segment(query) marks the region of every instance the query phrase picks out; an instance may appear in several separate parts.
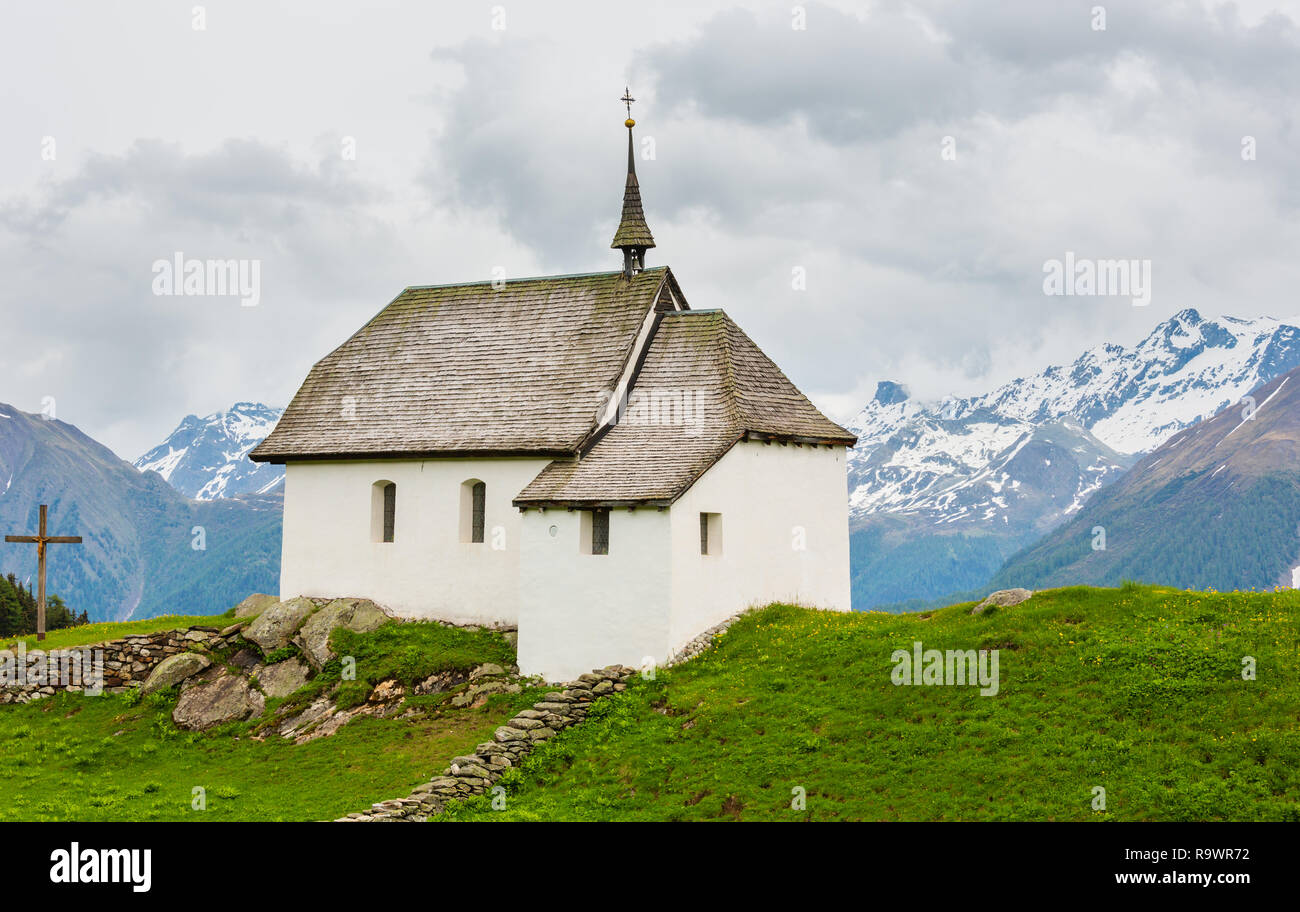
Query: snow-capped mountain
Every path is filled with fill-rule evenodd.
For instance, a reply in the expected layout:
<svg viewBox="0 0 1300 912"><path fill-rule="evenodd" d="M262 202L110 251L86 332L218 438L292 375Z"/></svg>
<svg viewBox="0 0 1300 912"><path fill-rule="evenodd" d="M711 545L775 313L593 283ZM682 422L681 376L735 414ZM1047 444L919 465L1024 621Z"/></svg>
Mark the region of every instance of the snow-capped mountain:
<svg viewBox="0 0 1300 912"><path fill-rule="evenodd" d="M188 415L164 442L136 460L134 464L140 471L155 471L180 492L196 500L204 501L232 497L239 494L268 494L282 491L285 470L280 466L250 462L246 456L274 427L284 410L257 403L241 402L224 411L201 417Z"/></svg>
<svg viewBox="0 0 1300 912"><path fill-rule="evenodd" d="M875 396L848 425L860 438L849 458L851 520L859 540L854 555L855 607L869 607L907 598L936 598L983 584L999 562L1077 514L1089 496L1123 474L1140 457L1177 432L1232 405L1263 384L1300 365L1300 320L1221 318L1207 321L1191 309L1178 313L1133 347L1106 344L1087 351L1067 367L1052 367L979 396L923 404L910 399L899 383L881 383ZM917 578L919 559L931 584L908 596L904 584ZM916 559L898 560L894 550L904 545ZM941 536L927 545L917 537Z"/></svg>
<svg viewBox="0 0 1300 912"><path fill-rule="evenodd" d="M1246 407L1235 405L1178 433L1141 460L1129 473L1091 500L1078 515L1006 563L990 585L1040 588L1079 584L1114 586L1127 579L1193 589L1269 589L1276 585L1295 586L1300 575L1300 428L1300 372L1299 368L1253 391ZM1098 529L1104 537L1098 548Z"/></svg>

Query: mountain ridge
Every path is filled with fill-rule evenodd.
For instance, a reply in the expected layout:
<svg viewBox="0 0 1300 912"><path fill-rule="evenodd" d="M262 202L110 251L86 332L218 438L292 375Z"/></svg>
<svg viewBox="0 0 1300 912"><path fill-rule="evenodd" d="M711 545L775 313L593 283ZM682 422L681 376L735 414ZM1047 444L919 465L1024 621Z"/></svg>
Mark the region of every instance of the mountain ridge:
<svg viewBox="0 0 1300 912"><path fill-rule="evenodd" d="M207 501L231 497L241 494L270 494L283 489L284 466L250 462L246 455L270 432L284 410L254 402L237 402L228 409L202 417L192 414L186 416L163 442L135 460L133 464L139 471L154 471L181 493L196 500Z"/></svg>
<svg viewBox="0 0 1300 912"><path fill-rule="evenodd" d="M1294 585L1300 575L1300 371L1299 367L1251 392L1244 408L1231 407L1174 435L1081 511L1079 515L1032 546L1011 557L991 584L1045 586L1131 579L1197 589L1255 589Z"/></svg>
<svg viewBox="0 0 1300 912"><path fill-rule="evenodd" d="M1133 347L1109 343L1090 348L1068 365L1050 367L976 396L918 403L898 382L882 381L875 396L847 425L860 439L849 457L850 521L854 543L854 607L891 607L903 601L940 599L985 585L992 574L981 576L1073 517L1084 504L1171 435L1213 415L1278 376L1300 366L1300 319L1222 317L1209 321L1189 307L1159 324ZM901 595L901 584L911 575L928 581L909 595Z"/></svg>

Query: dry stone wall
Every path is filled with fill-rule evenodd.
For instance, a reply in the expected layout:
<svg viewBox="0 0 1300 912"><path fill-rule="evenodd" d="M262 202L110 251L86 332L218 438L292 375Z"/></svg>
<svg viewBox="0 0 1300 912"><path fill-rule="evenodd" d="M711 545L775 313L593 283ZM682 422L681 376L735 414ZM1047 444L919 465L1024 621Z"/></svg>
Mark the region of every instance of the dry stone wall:
<svg viewBox="0 0 1300 912"><path fill-rule="evenodd" d="M142 684L157 665L171 656L200 647L210 650L221 649L237 635L240 624L225 629L203 626L130 636L117 640L59 650L17 649L0 651L4 682L0 689L0 704L24 703L50 696L61 690L71 692L94 691L94 682L101 671L103 692L120 693Z"/></svg>
<svg viewBox="0 0 1300 912"><path fill-rule="evenodd" d="M448 801L485 794L505 771L518 764L539 745L586 718L593 702L604 696L625 690L628 682L638 671L626 666L610 666L580 676L578 680L547 694L530 709L524 710L495 731L493 740L478 745L473 754L454 758L442 775L418 786L406 797L376 803L367 811L350 814L339 820L346 822L422 821L440 812Z"/></svg>

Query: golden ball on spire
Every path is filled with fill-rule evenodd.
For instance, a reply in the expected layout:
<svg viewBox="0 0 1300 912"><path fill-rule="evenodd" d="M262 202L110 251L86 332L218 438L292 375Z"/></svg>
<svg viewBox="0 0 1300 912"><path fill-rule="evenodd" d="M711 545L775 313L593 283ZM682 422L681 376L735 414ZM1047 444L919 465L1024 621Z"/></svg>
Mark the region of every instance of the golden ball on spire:
<svg viewBox="0 0 1300 912"><path fill-rule="evenodd" d="M634 127L636 123L634 119L628 118L625 122L625 126L630 129L630 128Z"/></svg>

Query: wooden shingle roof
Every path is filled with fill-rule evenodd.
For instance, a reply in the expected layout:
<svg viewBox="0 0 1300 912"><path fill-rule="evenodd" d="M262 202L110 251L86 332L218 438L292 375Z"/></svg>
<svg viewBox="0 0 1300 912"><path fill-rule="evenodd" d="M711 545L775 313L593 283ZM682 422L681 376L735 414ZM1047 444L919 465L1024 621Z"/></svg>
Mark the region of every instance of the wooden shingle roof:
<svg viewBox="0 0 1300 912"><path fill-rule="evenodd" d="M629 280L620 272L514 280L494 288L492 282L408 288L346 342L315 365L270 435L249 454L254 461L487 454L571 454L590 436L633 351L637 335L665 282L676 288L667 267L645 270Z"/></svg>
<svg viewBox="0 0 1300 912"><path fill-rule="evenodd" d="M856 437L821 414L746 334L722 311L685 311L661 315L620 420L581 455L555 460L513 500L517 506L606 506L671 504L741 439L774 439L813 445L853 445Z"/></svg>

